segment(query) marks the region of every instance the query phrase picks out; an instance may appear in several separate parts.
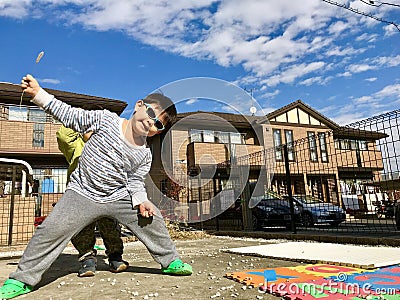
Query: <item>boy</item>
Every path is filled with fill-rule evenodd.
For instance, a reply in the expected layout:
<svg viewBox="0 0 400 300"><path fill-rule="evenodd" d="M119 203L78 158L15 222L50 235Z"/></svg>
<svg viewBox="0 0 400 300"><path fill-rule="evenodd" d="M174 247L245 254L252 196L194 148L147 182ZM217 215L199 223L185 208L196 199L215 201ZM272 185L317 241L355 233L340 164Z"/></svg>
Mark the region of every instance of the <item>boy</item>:
<svg viewBox="0 0 400 300"><path fill-rule="evenodd" d="M150 170L152 158L150 150L146 146L146 138L158 134L173 122L176 115L175 107L170 99L160 94L152 94L136 102L134 115L127 121L108 111L87 111L72 107L44 91L30 74L22 78L21 88L33 98L33 102L60 121L67 127L83 134L93 132L92 136L86 144L76 170L71 175L71 179L65 193L42 224L38 226L23 254L16 271L10 274L9 278L0 289L0 298L7 299L31 292L34 286L40 281L43 274L61 253L73 236L96 219L103 217L114 218L131 230L145 245L154 259L161 264L163 274L180 275L192 275L192 267L182 262L170 237L160 212L148 199L144 184L144 177ZM141 202L144 208L142 215L149 218L145 223L138 213L138 206Z"/></svg>
<svg viewBox="0 0 400 300"><path fill-rule="evenodd" d="M120 236L120 226L114 219L106 218L102 218L87 226L75 236L72 239L72 243L77 250L79 259L81 266L78 272L78 277L89 277L95 275L97 264L97 260L96 256L97 252L94 248L96 240L95 233L96 223L105 245L109 263L110 271L116 273L121 272L127 269L130 264L122 259L123 249L123 242ZM56 134L59 149L65 157L69 165L67 175L67 184L70 180L70 175L76 168L85 143L90 137L92 133L90 132L83 135L68 128L61 126Z"/></svg>

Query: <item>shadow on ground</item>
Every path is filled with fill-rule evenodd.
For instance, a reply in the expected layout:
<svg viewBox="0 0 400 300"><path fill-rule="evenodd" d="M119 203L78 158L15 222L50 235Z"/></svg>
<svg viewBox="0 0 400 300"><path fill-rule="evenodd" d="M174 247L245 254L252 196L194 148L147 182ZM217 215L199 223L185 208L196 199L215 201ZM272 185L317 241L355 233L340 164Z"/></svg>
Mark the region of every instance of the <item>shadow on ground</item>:
<svg viewBox="0 0 400 300"><path fill-rule="evenodd" d="M42 279L37 286L37 288L43 287L67 275L74 274L78 277L77 273L81 263L77 261L77 256L72 254L62 254L44 274ZM137 273L144 274L162 274L160 269L158 268L142 267L130 266L125 272ZM108 261L105 255L97 255L97 271L109 271ZM17 263L10 263L7 265L17 265Z"/></svg>

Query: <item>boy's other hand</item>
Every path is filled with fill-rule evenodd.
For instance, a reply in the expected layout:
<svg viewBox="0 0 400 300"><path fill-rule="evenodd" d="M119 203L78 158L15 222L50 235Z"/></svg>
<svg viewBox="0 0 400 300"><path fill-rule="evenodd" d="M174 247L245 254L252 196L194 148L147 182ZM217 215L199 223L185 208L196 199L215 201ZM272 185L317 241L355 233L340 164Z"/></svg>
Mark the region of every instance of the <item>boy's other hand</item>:
<svg viewBox="0 0 400 300"><path fill-rule="evenodd" d="M142 216L148 218L156 215L156 211L154 206L151 202L147 200L139 205L139 211Z"/></svg>
<svg viewBox="0 0 400 300"><path fill-rule="evenodd" d="M25 93L29 94L33 99L36 96L40 89L41 88L39 84L35 78L31 75L29 74L25 76L24 76L21 82L21 87Z"/></svg>

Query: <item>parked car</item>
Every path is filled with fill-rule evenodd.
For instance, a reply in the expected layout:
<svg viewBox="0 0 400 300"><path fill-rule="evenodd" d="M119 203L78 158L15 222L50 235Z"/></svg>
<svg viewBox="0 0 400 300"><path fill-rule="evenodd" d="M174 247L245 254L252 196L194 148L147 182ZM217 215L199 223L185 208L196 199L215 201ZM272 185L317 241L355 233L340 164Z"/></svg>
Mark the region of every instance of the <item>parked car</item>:
<svg viewBox="0 0 400 300"><path fill-rule="evenodd" d="M254 229L261 229L268 226L284 226L290 229L291 223L291 217L290 208L287 201L278 195L272 192L268 192L267 194L257 199L252 199L252 201L258 204L251 208L252 216L252 223ZM219 216L219 218L229 219L236 218L242 218L242 204L239 198L231 207ZM295 212L296 220L299 221L300 219L300 211L295 206Z"/></svg>
<svg viewBox="0 0 400 300"><path fill-rule="evenodd" d="M395 214L394 212L395 217L395 221L397 230L400 230L400 200L395 200L394 208Z"/></svg>
<svg viewBox="0 0 400 300"><path fill-rule="evenodd" d="M315 197L308 195L293 195L293 201L300 211L301 215L302 223L305 226L311 226L315 224L329 224L332 226L338 226L342 222L346 221L346 214L344 210L338 206L323 201ZM289 197L285 196L286 200Z"/></svg>
<svg viewBox="0 0 400 300"><path fill-rule="evenodd" d="M393 201L389 200L382 200L380 201L376 201L375 203L376 207L375 208L375 212L377 216L377 218L381 219L384 215L386 219L393 218L395 217L395 205Z"/></svg>

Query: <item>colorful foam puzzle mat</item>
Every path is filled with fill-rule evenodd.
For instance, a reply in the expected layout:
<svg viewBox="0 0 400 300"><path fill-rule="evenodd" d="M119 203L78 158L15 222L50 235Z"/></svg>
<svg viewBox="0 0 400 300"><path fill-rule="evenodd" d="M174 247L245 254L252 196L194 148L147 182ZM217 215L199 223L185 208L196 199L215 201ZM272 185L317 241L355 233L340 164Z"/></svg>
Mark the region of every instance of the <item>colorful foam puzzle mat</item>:
<svg viewBox="0 0 400 300"><path fill-rule="evenodd" d="M228 249L223 251L238 254L252 255L269 258L275 258L283 260L288 260L314 264L319 263L354 267L358 268L371 269L380 268L400 264L400 247L383 247L327 243L307 242L286 242Z"/></svg>
<svg viewBox="0 0 400 300"><path fill-rule="evenodd" d="M267 293L287 299L294 300L340 300L359 300L363 299L376 300L380 299L393 300L400 300L400 265L393 266L368 270L352 267L324 264L308 264L294 267L284 267L265 269L248 270L239 272L227 273L226 277L255 288L259 289L260 293Z"/></svg>

